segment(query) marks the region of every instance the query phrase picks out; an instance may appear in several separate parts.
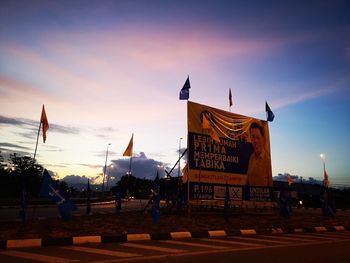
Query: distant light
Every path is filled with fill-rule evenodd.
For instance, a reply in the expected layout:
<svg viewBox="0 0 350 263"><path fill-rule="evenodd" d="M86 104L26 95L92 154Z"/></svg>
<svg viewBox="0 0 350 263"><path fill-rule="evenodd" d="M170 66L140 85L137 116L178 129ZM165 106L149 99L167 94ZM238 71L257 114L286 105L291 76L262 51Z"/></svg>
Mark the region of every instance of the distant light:
<svg viewBox="0 0 350 263"><path fill-rule="evenodd" d="M301 206L303 204L302 200L300 200L299 203Z"/></svg>
<svg viewBox="0 0 350 263"><path fill-rule="evenodd" d="M323 161L325 159L325 155L322 153L321 152L320 157Z"/></svg>

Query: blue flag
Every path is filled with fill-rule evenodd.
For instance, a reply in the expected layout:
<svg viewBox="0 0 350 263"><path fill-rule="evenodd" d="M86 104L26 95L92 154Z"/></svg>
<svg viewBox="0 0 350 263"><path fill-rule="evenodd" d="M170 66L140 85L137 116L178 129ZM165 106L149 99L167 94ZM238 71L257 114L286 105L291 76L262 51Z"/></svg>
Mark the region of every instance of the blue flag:
<svg viewBox="0 0 350 263"><path fill-rule="evenodd" d="M179 97L180 100L188 100L189 98L189 89L191 88L190 85L189 77L188 77L183 87L180 92Z"/></svg>
<svg viewBox="0 0 350 263"><path fill-rule="evenodd" d="M91 211L91 190L89 180L88 178L87 189L87 193L86 191L87 196L86 203L86 215L90 215Z"/></svg>
<svg viewBox="0 0 350 263"><path fill-rule="evenodd" d="M116 213L119 213L121 210L121 201L122 203L121 196L121 190L119 189L117 189L115 197L115 205Z"/></svg>
<svg viewBox="0 0 350 263"><path fill-rule="evenodd" d="M225 196L224 207L224 217L227 223L228 221L229 223L230 211L230 197L229 188L226 182Z"/></svg>
<svg viewBox="0 0 350 263"><path fill-rule="evenodd" d="M267 121L271 122L273 121L275 116L273 112L271 110L268 104L267 103L266 101L265 108L267 115Z"/></svg>
<svg viewBox="0 0 350 263"><path fill-rule="evenodd" d="M27 194L25 184L22 178L22 182L21 197L20 202L21 208L19 212L19 218L23 220L24 221L26 220L26 216L27 200Z"/></svg>
<svg viewBox="0 0 350 263"><path fill-rule="evenodd" d="M152 201L152 219L154 223L159 223L160 219L160 195L159 191L160 189L159 178L159 174L157 170L157 175L154 181L153 194Z"/></svg>
<svg viewBox="0 0 350 263"><path fill-rule="evenodd" d="M47 170L45 168L43 176L43 182L40 193L39 195L43 197L47 197L57 204L59 212L63 219L68 220L71 216L71 212L77 210L76 206L72 203L71 202L64 192L60 191L57 183L53 180Z"/></svg>

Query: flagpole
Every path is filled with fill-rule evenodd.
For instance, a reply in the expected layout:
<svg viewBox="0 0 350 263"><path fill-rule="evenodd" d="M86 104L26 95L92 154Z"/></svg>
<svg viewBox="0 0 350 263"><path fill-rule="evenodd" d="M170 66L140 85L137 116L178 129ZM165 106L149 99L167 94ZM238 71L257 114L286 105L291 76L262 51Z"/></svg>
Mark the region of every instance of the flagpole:
<svg viewBox="0 0 350 263"><path fill-rule="evenodd" d="M104 192L104 185L105 181L106 169L107 164L108 152L109 145L111 145L111 143L108 143L107 147L106 156L104 170L103 177L102 192L102 196Z"/></svg>
<svg viewBox="0 0 350 263"><path fill-rule="evenodd" d="M39 135L40 135L41 123L41 118L40 120L39 127L37 135L36 145L33 159L33 162L35 162L36 155L38 143Z"/></svg>

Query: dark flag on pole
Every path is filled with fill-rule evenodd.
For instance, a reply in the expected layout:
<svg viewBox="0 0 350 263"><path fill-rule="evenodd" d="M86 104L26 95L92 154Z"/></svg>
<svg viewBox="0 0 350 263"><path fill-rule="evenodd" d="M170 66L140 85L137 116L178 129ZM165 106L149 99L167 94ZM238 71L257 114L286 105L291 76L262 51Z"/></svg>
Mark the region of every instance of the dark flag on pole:
<svg viewBox="0 0 350 263"><path fill-rule="evenodd" d="M91 211L91 190L89 180L88 178L87 189L87 193L86 191L87 196L86 203L86 215L90 215Z"/></svg>
<svg viewBox="0 0 350 263"><path fill-rule="evenodd" d="M154 223L159 223L160 219L160 193L159 174L157 170L157 175L154 181L152 207L152 219Z"/></svg>
<svg viewBox="0 0 350 263"><path fill-rule="evenodd" d="M121 190L119 187L116 191L115 200L115 205L116 213L119 213L121 210L121 201L122 203L121 196Z"/></svg>
<svg viewBox="0 0 350 263"><path fill-rule="evenodd" d="M230 196L228 184L226 183L225 195L224 208L224 217L226 222L229 222L230 212Z"/></svg>
<svg viewBox="0 0 350 263"><path fill-rule="evenodd" d="M46 138L46 133L49 128L49 124L47 118L44 105L43 104L41 118L41 122L43 134L43 141L45 144Z"/></svg>
<svg viewBox="0 0 350 263"><path fill-rule="evenodd" d="M27 194L25 184L23 180L22 182L21 196L20 205L21 207L19 213L19 218L23 220L24 221L26 220L26 216L27 200Z"/></svg>
<svg viewBox="0 0 350 263"><path fill-rule="evenodd" d="M230 108L233 104L232 99L231 87L229 90L229 106Z"/></svg>
<svg viewBox="0 0 350 263"><path fill-rule="evenodd" d="M267 115L267 121L271 122L273 121L275 116L273 112L271 110L268 104L267 103L266 101L265 108Z"/></svg>
<svg viewBox="0 0 350 263"><path fill-rule="evenodd" d="M188 100L189 98L189 89L191 88L190 86L189 75L183 87L180 92L179 97L180 100Z"/></svg>
<svg viewBox="0 0 350 263"><path fill-rule="evenodd" d="M76 206L71 202L64 192L60 191L58 185L51 177L47 170L45 168L43 176L43 182L40 193L39 195L43 197L47 197L57 204L58 205L58 209L60 214L64 220L69 220L71 216L71 212L77 210Z"/></svg>

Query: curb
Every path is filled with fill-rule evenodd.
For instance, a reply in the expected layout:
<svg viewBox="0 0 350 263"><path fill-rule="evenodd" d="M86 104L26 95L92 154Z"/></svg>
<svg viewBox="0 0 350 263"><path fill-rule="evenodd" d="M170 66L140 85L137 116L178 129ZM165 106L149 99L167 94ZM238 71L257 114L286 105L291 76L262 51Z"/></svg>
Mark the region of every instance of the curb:
<svg viewBox="0 0 350 263"><path fill-rule="evenodd" d="M149 234L150 233L130 234L125 234L113 236L82 236L62 238L49 238L27 239L0 240L0 249L2 249L32 247L61 246L78 245L90 243L121 243L138 241L153 240L187 239L194 238L203 238L224 237L228 236L251 235L265 234L267 233L275 235L279 234L294 233L316 233L333 232L350 231L350 225L348 226L332 226L330 227L318 226L307 228L284 229L280 228L275 228L258 231L254 229L243 229L233 232L228 232L224 230L214 230L198 232L191 232L187 231L181 232L159 233Z"/></svg>

